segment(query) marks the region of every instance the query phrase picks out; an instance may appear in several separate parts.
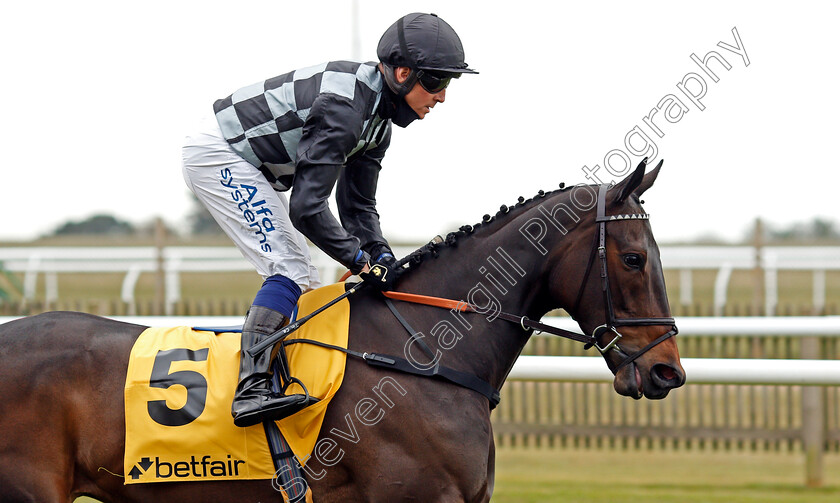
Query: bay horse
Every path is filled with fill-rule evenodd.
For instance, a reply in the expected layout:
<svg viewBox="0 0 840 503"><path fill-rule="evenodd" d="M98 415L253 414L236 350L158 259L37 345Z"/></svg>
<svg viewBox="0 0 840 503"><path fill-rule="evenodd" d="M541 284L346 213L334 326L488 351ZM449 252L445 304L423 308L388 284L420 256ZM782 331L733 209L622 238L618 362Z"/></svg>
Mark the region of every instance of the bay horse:
<svg viewBox="0 0 840 503"><path fill-rule="evenodd" d="M528 323L556 308L565 308L599 347L609 368L615 373L614 390L621 395L659 399L686 381L675 341L658 249L639 198L654 182L662 163L646 175L644 162L618 185L564 187L517 203L416 252L398 282L395 290L466 301L477 309L472 313L397 301L401 317L417 331L410 335L373 289L364 289L350 297L351 308L349 346L358 351L407 356L418 362L427 358L415 343L420 337L438 362L500 389L533 329ZM270 481L217 481L124 485L122 477L125 433L123 388L129 354L136 338L146 327L80 313L53 312L16 320L0 326L0 503L59 503L85 495L107 502L263 502L283 500ZM306 463L305 474L315 502L486 502L491 498L494 482L494 443L488 397L463 386L371 366L361 359L348 358L344 384L331 403L319 437L328 438ZM501 317L502 311L522 316L516 324Z"/></svg>

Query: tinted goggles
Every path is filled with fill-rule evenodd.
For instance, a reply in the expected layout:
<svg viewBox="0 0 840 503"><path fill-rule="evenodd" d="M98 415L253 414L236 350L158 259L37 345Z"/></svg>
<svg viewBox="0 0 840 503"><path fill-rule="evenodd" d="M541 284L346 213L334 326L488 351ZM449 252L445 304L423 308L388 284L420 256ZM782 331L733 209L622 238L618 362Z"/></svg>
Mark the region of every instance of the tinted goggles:
<svg viewBox="0 0 840 503"><path fill-rule="evenodd" d="M418 81L425 91L431 94L435 94L444 90L449 84L453 78L457 78L459 74L444 73L440 73L422 70L417 70L417 77Z"/></svg>

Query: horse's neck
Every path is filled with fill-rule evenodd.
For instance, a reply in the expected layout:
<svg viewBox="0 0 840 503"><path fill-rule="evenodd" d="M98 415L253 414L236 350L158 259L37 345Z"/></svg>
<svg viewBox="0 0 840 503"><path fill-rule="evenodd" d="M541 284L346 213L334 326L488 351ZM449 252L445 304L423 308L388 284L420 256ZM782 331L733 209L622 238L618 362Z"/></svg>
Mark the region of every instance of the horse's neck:
<svg viewBox="0 0 840 503"><path fill-rule="evenodd" d="M451 320L449 326L461 336L455 346L446 351L444 365L464 371L469 370L494 385L500 387L530 335L518 325L498 318L496 314L501 311L522 316L539 317L544 313L534 312L534 295L541 290L544 260L528 243L514 235L515 229L501 229L497 232L480 233L465 238L455 247L448 247L441 250L438 258L427 257L416 272L409 274L399 288L404 291L464 301L479 308L480 313L466 314L448 313Z"/></svg>

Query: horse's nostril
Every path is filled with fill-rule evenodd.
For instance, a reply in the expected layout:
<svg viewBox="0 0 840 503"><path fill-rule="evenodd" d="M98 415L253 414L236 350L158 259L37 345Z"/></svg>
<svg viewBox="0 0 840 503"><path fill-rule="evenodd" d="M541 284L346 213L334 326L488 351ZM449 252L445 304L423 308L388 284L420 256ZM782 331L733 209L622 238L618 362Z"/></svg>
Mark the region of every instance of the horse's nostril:
<svg viewBox="0 0 840 503"><path fill-rule="evenodd" d="M675 388L681 386L683 383L682 373L672 366L664 364L655 364L651 370L651 372L654 382L659 386L663 388Z"/></svg>
<svg viewBox="0 0 840 503"><path fill-rule="evenodd" d="M664 368L660 370L660 375L663 379L668 380L676 379L676 375L675 370L669 367Z"/></svg>

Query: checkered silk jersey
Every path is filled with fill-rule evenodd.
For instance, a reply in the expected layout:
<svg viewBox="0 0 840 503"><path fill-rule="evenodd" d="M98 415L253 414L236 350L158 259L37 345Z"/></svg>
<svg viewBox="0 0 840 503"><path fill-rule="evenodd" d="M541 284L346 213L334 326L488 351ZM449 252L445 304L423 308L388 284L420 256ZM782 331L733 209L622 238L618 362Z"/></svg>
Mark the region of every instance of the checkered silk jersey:
<svg viewBox="0 0 840 503"><path fill-rule="evenodd" d="M276 190L285 191L293 185L295 171L301 163L343 165L353 158L366 154L374 156L376 161L381 161L390 138L390 122L376 114L382 96L383 80L375 64L344 61L335 61L297 70L247 86L214 103L214 111L221 130L233 150L261 171Z"/></svg>

